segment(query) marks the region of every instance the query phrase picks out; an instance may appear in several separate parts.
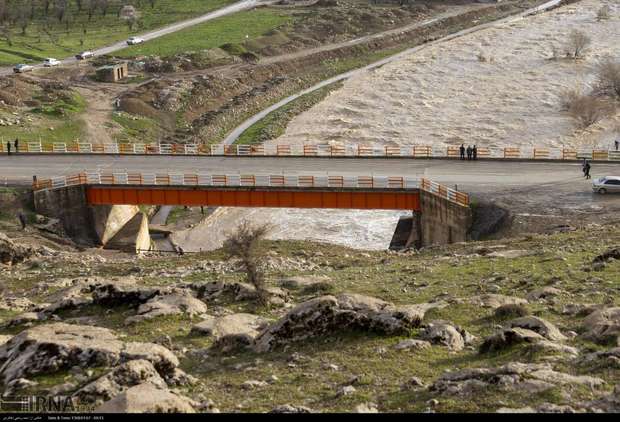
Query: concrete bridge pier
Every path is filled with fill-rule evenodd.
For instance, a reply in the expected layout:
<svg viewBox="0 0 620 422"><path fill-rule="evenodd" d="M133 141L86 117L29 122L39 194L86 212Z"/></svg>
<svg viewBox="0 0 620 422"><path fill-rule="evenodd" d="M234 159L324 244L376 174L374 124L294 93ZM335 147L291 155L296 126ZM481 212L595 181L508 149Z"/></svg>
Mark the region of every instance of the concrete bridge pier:
<svg viewBox="0 0 620 422"><path fill-rule="evenodd" d="M455 243L470 240L470 232L473 222L472 208L457 204L445 198L420 190L420 212L414 211L411 217L401 217L398 223L390 245L390 249L422 248L428 246Z"/></svg>
<svg viewBox="0 0 620 422"><path fill-rule="evenodd" d="M89 245L99 245L105 248L125 250L139 252L151 249L151 240L148 225L148 216L135 205L100 205L92 206L88 204L85 185L78 185L58 189L40 190L34 192L34 203L36 212L43 215L60 220L66 234L78 243Z"/></svg>

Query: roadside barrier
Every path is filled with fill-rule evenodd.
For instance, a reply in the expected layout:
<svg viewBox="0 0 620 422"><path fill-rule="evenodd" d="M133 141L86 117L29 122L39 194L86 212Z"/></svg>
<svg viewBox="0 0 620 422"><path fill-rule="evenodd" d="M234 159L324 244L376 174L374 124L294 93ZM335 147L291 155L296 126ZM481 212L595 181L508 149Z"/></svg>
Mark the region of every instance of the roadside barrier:
<svg viewBox="0 0 620 422"><path fill-rule="evenodd" d="M306 175L267 175L220 174L152 173L103 173L91 171L87 171L74 175L57 177L45 179L36 178L33 184L33 190L55 189L79 185L112 185L135 186L172 186L239 187L272 187L295 188L324 188L369 190L376 189L381 190L392 189L396 190L421 189L460 205L469 206L469 196L427 179L419 180L413 177L393 176L347 176L320 174Z"/></svg>
<svg viewBox="0 0 620 422"><path fill-rule="evenodd" d="M459 146L435 147L419 145L401 146L376 145L372 146L351 144L345 145L310 144L304 145L273 144L265 145L213 145L191 144L167 144L163 143L145 144L137 143L133 144L125 143L92 144L79 142L73 143L53 143L25 142L19 145L19 154L111 154L134 155L174 155L197 156L251 156L320 157L394 157L417 158L449 158L458 159L460 155ZM588 149L513 147L495 148L479 147L476 155L480 159L578 160L583 159L605 161L620 161L620 151L612 150ZM0 152L6 153L6 145L0 142ZM15 153L13 146L10 150Z"/></svg>

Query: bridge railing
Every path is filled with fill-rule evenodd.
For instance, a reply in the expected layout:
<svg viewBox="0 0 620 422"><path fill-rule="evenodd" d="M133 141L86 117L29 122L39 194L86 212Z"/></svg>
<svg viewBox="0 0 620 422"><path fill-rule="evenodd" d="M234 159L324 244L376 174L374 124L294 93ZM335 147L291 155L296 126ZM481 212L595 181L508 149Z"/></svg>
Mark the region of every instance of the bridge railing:
<svg viewBox="0 0 620 422"><path fill-rule="evenodd" d="M75 175L57 177L46 179L35 178L33 185L33 190L54 189L79 185L114 185L137 186L194 186L217 187L279 187L302 188L368 189L392 189L396 190L411 189L421 189L463 206L469 206L469 198L467 194L459 192L427 179L419 180L413 177L401 176L351 175L312 174L303 175L263 174L214 174L162 173L135 173L86 171Z"/></svg>
<svg viewBox="0 0 620 422"><path fill-rule="evenodd" d="M459 205L465 206L469 206L469 195L465 193L457 191L435 182L425 178L422 178L420 184L420 189L438 196L448 200Z"/></svg>
<svg viewBox="0 0 620 422"><path fill-rule="evenodd" d="M319 157L398 157L421 158L449 158L458 159L460 155L459 146L436 147L420 145L396 146L350 144L346 145L309 144L301 145L276 144L258 145L231 145L227 146L217 145L156 143L149 144L133 143L119 143L93 144L80 142L68 143L21 142L19 146L19 154L94 154L155 155L216 156L266 156ZM477 151L477 157L483 159L519 159L542 160L570 160L585 159L620 162L620 150L528 147L508 147L494 148L480 147ZM0 152L7 153L7 147L4 142L0 142ZM11 151L15 152L13 145Z"/></svg>

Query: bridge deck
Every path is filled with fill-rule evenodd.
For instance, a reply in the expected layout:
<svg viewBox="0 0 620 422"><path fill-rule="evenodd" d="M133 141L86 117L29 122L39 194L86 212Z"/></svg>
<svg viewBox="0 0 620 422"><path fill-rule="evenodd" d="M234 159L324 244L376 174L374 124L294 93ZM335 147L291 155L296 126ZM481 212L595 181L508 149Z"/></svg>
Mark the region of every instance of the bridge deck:
<svg viewBox="0 0 620 422"><path fill-rule="evenodd" d="M87 172L73 176L34 181L34 190L59 189L79 185L85 186L87 200L90 205L163 205L310 208L384 209L420 211L420 189L442 197L461 206L469 206L469 196L425 179L419 181L410 177L390 176L277 175L225 175L181 174L101 173Z"/></svg>

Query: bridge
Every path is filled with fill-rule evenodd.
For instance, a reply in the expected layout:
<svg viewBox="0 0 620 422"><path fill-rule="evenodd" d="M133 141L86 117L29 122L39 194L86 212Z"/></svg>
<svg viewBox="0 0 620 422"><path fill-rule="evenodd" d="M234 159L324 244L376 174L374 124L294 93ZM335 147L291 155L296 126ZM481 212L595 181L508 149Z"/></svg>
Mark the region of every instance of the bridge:
<svg viewBox="0 0 620 422"><path fill-rule="evenodd" d="M393 176L282 175L217 175L203 174L109 173L86 172L75 175L44 179L36 179L32 186L35 191L64 188L74 186L84 186L87 205L156 205L256 207L311 208L397 210L420 211L420 188L462 206L469 206L469 196L426 179L419 181L411 177Z"/></svg>
<svg viewBox="0 0 620 422"><path fill-rule="evenodd" d="M371 210L406 210L412 212L412 217L399 224L397 237L403 246L459 241L465 241L471 218L468 195L426 179L398 176L302 175L262 175L166 173L110 173L94 171L46 179L35 178L33 184L35 208L41 214L60 219L66 232L75 239L107 246L130 245L138 250L148 249L150 241L148 219L138 206L143 205L179 205L183 206L358 209Z"/></svg>

